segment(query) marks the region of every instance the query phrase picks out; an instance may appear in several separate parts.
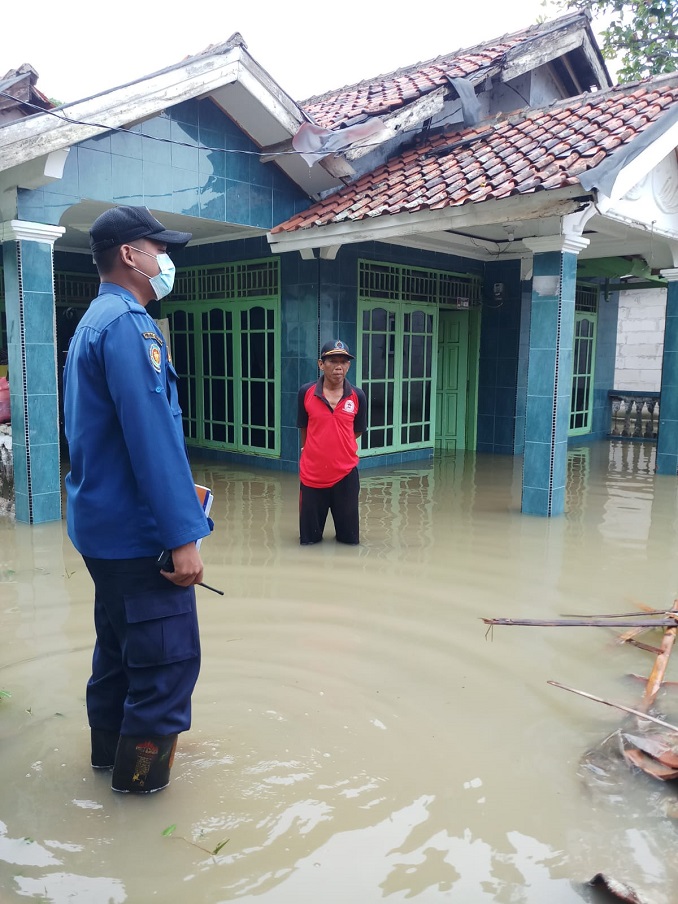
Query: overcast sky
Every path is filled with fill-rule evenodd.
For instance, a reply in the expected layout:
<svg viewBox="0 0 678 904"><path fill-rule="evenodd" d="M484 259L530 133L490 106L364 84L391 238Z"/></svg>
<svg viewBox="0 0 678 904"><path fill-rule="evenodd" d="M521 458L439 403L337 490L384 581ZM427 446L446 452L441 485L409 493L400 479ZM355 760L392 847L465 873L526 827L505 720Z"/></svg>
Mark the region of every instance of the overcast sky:
<svg viewBox="0 0 678 904"><path fill-rule="evenodd" d="M166 67L213 44L223 42L235 31L241 32L251 54L293 99L299 100L514 31L535 23L541 14L551 18L561 14L552 1L545 7L540 0L430 0L426 3L373 0L337 0L333 3L305 0L206 0L174 4L131 2L104 5L80 0L28 0L3 3L0 25L0 76L26 62L39 72L38 89L63 103L89 96Z"/></svg>

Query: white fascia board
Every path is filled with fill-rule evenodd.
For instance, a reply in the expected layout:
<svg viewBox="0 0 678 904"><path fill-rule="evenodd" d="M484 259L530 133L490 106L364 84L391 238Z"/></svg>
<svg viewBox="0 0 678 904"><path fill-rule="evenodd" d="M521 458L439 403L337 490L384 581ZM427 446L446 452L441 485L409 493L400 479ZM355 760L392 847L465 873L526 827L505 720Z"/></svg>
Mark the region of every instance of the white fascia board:
<svg viewBox="0 0 678 904"><path fill-rule="evenodd" d="M116 127L145 120L174 105L187 100L208 96L222 87L237 81L251 94L253 99L292 136L304 118L299 108L242 47L235 47L226 54L193 57L184 64L147 78L56 110L23 120L0 129L0 171L77 143ZM71 122L68 118L98 124L87 126Z"/></svg>
<svg viewBox="0 0 678 904"><path fill-rule="evenodd" d="M249 57L247 65L243 65L239 73L239 82L251 95L282 127L292 137L297 131L304 119L300 109L254 61Z"/></svg>
<svg viewBox="0 0 678 904"><path fill-rule="evenodd" d="M664 224L657 223L656 221L645 221L628 215L628 214L614 208L608 199L601 199L598 203L598 208L599 212L604 218L626 226L672 240L678 240L678 223L676 229L673 229Z"/></svg>
<svg viewBox="0 0 678 904"><path fill-rule="evenodd" d="M493 201L488 201L435 211L426 210L392 215L382 214L357 221L303 229L290 233L269 233L267 237L271 250L280 252L370 241L387 241L391 238L478 226L509 223L546 216L561 216L576 211L582 204L573 199L583 193L580 185L555 191L545 191Z"/></svg>
<svg viewBox="0 0 678 904"><path fill-rule="evenodd" d="M381 240L385 243L397 246L452 255L474 260L484 261L520 257L520 254L505 255L500 252L498 243L485 240L479 240L453 234L437 232L431 235L418 235L406 237L393 237Z"/></svg>
<svg viewBox="0 0 678 904"><path fill-rule="evenodd" d="M678 121L677 121L640 153L628 164L619 171L610 192L610 199L614 201L622 198L632 189L655 167L660 163L673 151L678 147Z"/></svg>
<svg viewBox="0 0 678 904"><path fill-rule="evenodd" d="M238 78L241 70L240 60L232 58L237 49L225 57L211 57L194 59L183 66L62 108L20 121L0 129L0 169L7 169L35 158L78 143L116 127L150 118L168 107L189 99L206 95L215 89ZM85 125L68 121L73 119L98 125Z"/></svg>

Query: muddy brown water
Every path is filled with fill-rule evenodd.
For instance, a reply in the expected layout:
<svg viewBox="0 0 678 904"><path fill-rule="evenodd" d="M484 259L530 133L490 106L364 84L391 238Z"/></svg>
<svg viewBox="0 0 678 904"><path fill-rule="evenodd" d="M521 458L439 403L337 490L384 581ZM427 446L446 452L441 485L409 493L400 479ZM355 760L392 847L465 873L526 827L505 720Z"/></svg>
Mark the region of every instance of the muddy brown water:
<svg viewBox="0 0 678 904"><path fill-rule="evenodd" d="M570 450L566 516L550 520L520 515L520 459L460 454L427 463L362 474L362 546L353 549L335 544L330 520L323 545L299 548L296 529L297 483L295 475L217 465L198 466L195 479L213 486L215 533L204 542L205 581L226 591L223 598L198 587L203 657L191 731L181 736L170 787L156 796L113 795L109 775L91 771L84 699L93 639L91 582L61 523L29 527L0 518L0 689L12 696L0 698L0 900L87 904L256 900L262 904L416 902L562 904L601 900L585 884L598 871L629 883L655 904L678 901L676 858L676 794L672 788L632 773L598 744L623 723L624 714L548 685L550 679L635 707L643 688L628 675L648 673L654 659L641 650L615 644L614 632L595 628L495 627L489 635L481 617L553 618L565 613L611 613L671 605L678 592L677 480L654 475L654 447L642 444L601 443ZM678 720L678 689L665 689L658 700L664 717ZM676 680L677 659L666 677Z"/></svg>

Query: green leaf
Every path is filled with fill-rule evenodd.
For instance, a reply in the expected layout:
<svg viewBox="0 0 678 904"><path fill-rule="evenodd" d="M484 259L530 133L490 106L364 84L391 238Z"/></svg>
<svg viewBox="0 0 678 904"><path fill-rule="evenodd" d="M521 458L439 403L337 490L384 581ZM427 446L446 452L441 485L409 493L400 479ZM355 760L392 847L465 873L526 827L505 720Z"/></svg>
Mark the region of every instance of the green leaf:
<svg viewBox="0 0 678 904"><path fill-rule="evenodd" d="M226 840L220 843L216 846L212 852L214 856L215 855L218 854L221 849L227 844L230 839L226 839Z"/></svg>
<svg viewBox="0 0 678 904"><path fill-rule="evenodd" d="M174 824L169 826L162 832L162 836L170 836L175 832L176 828L176 824Z"/></svg>
<svg viewBox="0 0 678 904"><path fill-rule="evenodd" d="M12 694L3 690L0 690L0 698L11 698Z"/></svg>

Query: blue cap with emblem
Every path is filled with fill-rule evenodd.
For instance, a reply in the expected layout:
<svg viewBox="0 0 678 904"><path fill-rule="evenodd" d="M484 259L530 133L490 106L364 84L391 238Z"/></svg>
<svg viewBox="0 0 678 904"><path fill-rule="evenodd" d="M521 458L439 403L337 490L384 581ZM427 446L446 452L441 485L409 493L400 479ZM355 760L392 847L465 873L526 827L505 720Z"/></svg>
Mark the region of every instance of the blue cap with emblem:
<svg viewBox="0 0 678 904"><path fill-rule="evenodd" d="M151 213L146 206L119 206L107 210L96 219L90 229L90 246L93 253L144 238L148 238L171 247L179 248L184 246L192 239L192 234L166 229Z"/></svg>
<svg viewBox="0 0 678 904"><path fill-rule="evenodd" d="M323 359L330 356L341 355L352 359L356 357L351 354L347 345L340 340L331 340L325 343L321 349L320 358Z"/></svg>

